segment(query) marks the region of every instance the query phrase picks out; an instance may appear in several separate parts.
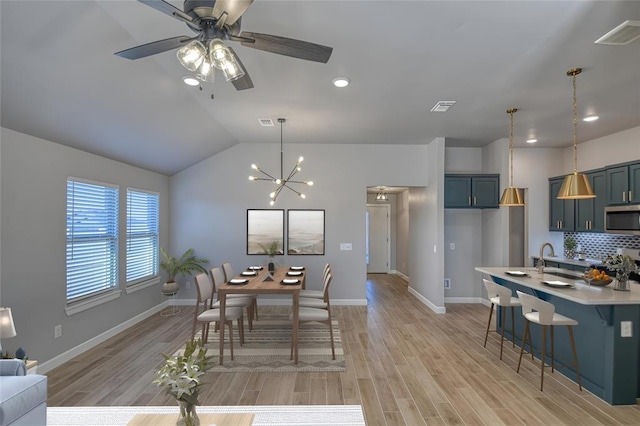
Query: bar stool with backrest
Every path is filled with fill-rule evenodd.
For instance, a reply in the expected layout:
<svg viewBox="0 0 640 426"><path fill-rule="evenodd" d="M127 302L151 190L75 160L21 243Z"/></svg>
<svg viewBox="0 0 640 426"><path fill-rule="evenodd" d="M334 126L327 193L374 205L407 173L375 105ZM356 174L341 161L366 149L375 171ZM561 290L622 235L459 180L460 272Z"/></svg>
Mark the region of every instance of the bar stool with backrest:
<svg viewBox="0 0 640 426"><path fill-rule="evenodd" d="M209 308L213 294L213 289L206 273L199 273L194 279L197 291L197 298L193 323L191 337L191 341L194 341L196 327L198 323L202 323L202 342L206 343L208 338L209 324L212 322L220 322L220 309L216 308L212 309ZM243 314L241 307L225 307L225 321L229 328L229 335L231 358L233 361L233 319L237 320L241 346L244 342ZM220 341L222 345L224 341L224 335L220 335ZM200 310L202 305L202 312Z"/></svg>
<svg viewBox="0 0 640 426"><path fill-rule="evenodd" d="M579 325L577 321L562 315L555 313L555 306L534 296L517 291L518 298L520 299L522 306L522 312L525 319L525 328L517 370L519 372L525 345L528 337L531 353L533 359L533 350L530 333L530 323L534 323L542 325L541 366L541 375L540 390L543 390L544 371L546 354L546 331L548 325L550 327L551 349L551 363L552 373L554 369L554 326L567 326L573 357L574 365L568 367L575 367L577 380L580 390L582 390L581 384L579 367L573 333L573 326Z"/></svg>
<svg viewBox="0 0 640 426"><path fill-rule="evenodd" d="M323 290L301 289L299 297L303 298L307 298L324 299L324 288ZM322 282L324 283L327 275L331 270L330 264L326 262L323 272Z"/></svg>
<svg viewBox="0 0 640 426"><path fill-rule="evenodd" d="M512 297L512 293L510 289L487 279L482 279L487 292L491 305L489 319L487 325L484 343L483 347L486 347L494 306L498 306L502 308L501 340L500 349L500 360L502 360L503 354L504 333L506 318L506 308L511 307L512 337L513 347L515 347L515 319L514 308L522 306L518 298Z"/></svg>
<svg viewBox="0 0 640 426"><path fill-rule="evenodd" d="M245 297L250 297L252 300L252 309L253 317L257 322L258 318L257 299L257 294L228 294L226 298ZM232 266L229 262L222 263L222 269L224 273L224 281L226 284L230 280L234 278L234 274Z"/></svg>

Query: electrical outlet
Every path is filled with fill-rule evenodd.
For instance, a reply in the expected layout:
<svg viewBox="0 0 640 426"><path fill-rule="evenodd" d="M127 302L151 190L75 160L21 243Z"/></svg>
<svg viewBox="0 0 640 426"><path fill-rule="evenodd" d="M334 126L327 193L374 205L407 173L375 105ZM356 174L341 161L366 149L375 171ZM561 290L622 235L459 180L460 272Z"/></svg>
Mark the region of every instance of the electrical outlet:
<svg viewBox="0 0 640 426"><path fill-rule="evenodd" d="M621 324L621 337L632 337L633 334L632 329L632 321L621 321L620 326Z"/></svg>
<svg viewBox="0 0 640 426"><path fill-rule="evenodd" d="M455 250L455 243L450 243L450 250Z"/></svg>
<svg viewBox="0 0 640 426"><path fill-rule="evenodd" d="M445 278L444 281L444 289L451 289L451 280L449 278Z"/></svg>
<svg viewBox="0 0 640 426"><path fill-rule="evenodd" d="M56 325L54 329L54 338L60 338L62 335L62 325Z"/></svg>

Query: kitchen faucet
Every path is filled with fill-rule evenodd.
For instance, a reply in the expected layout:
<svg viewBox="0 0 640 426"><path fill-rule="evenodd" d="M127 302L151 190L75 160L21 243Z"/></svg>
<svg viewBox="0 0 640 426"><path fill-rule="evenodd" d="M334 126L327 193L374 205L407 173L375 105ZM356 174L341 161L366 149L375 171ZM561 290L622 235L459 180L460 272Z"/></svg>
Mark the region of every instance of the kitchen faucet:
<svg viewBox="0 0 640 426"><path fill-rule="evenodd" d="M551 257L555 257L555 252L553 247L551 243L547 242L545 242L540 246L539 253L539 257L536 266L540 274L544 273L545 261L544 263L543 256L544 248L548 246L549 247L551 251L550 255Z"/></svg>

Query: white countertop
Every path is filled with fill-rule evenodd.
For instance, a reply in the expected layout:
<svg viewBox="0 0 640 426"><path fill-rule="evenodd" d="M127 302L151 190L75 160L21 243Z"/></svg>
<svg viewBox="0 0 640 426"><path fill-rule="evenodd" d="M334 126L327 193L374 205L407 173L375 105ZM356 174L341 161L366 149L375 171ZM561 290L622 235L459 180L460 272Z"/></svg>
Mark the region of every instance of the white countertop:
<svg viewBox="0 0 640 426"><path fill-rule="evenodd" d="M586 258L581 260L574 258L570 258L555 256L543 256L543 260L548 261L563 263L570 264L578 266L584 266L585 268L594 265L601 265L603 261L596 259L592 259ZM538 256L530 256L533 257L538 258Z"/></svg>
<svg viewBox="0 0 640 426"><path fill-rule="evenodd" d="M614 284L604 287L589 286L579 277L580 273L558 268L545 268L545 272L573 273L577 275L575 280L557 276L548 273L540 274L535 268L527 267L480 267L474 269L480 272L494 276L537 290L560 297L573 302L585 305L640 305L640 284L630 282L631 291L617 291L610 287ZM574 285L570 288L562 288L550 287L542 283L542 281L562 281ZM526 272L529 276L519 277L506 274L505 271L519 271Z"/></svg>

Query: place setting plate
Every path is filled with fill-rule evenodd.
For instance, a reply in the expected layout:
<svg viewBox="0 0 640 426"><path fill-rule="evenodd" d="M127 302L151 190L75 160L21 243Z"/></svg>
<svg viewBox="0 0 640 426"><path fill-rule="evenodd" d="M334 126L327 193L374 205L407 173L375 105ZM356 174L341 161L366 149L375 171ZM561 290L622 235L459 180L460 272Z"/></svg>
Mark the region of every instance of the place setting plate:
<svg viewBox="0 0 640 426"><path fill-rule="evenodd" d="M253 271L259 271L263 269L263 266L250 266L246 269Z"/></svg>
<svg viewBox="0 0 640 426"><path fill-rule="evenodd" d="M517 270L512 270L510 271L505 271L506 274L511 276L524 277L528 277L529 275L525 272Z"/></svg>
<svg viewBox="0 0 640 426"><path fill-rule="evenodd" d="M248 280L246 279L231 279L228 283L231 285L240 285L248 283Z"/></svg>
<svg viewBox="0 0 640 426"><path fill-rule="evenodd" d="M251 271L245 271L241 272L241 275L244 276L256 276L258 274L257 271L253 271L253 270Z"/></svg>
<svg viewBox="0 0 640 426"><path fill-rule="evenodd" d="M302 271L306 268L303 266L292 266L291 265L290 270L295 271Z"/></svg>
<svg viewBox="0 0 640 426"><path fill-rule="evenodd" d="M300 276L304 273L300 271L290 271L285 274L288 276Z"/></svg>
<svg viewBox="0 0 640 426"><path fill-rule="evenodd" d="M547 281L542 281L543 284L551 287L560 288L573 288L572 284L561 281L551 280L545 280Z"/></svg>
<svg viewBox="0 0 640 426"><path fill-rule="evenodd" d="M281 282L282 285L295 285L300 284L300 280L296 279L283 279Z"/></svg>

